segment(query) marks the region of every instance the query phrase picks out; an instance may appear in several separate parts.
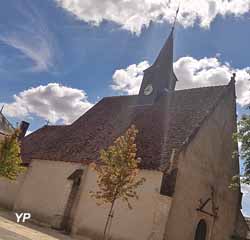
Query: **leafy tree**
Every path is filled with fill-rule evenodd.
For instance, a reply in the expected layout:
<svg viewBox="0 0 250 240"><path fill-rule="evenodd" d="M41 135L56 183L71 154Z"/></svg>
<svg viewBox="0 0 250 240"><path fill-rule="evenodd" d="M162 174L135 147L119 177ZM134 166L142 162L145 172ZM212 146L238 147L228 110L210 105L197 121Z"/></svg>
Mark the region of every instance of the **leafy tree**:
<svg viewBox="0 0 250 240"><path fill-rule="evenodd" d="M100 155L100 160L101 160L99 164L93 164L93 168L97 173L97 177L98 191L94 192L91 192L91 196L95 198L98 204L102 204L107 203L111 204L110 210L107 219L104 231L104 240L106 234L107 228L111 219L114 206L117 199L121 199L123 201L127 203L129 209L133 209L129 200L133 198L138 199L138 195L136 191L137 187L143 184L145 180L144 178L138 178L139 171L138 166L140 159L136 157L137 150L135 142L136 136L138 131L133 124L126 132L124 135L116 139L113 145L106 150L101 150Z"/></svg>
<svg viewBox="0 0 250 240"><path fill-rule="evenodd" d="M233 139L236 143L240 142L241 146L240 153L236 152L233 153L233 157L237 156L240 154L241 157L244 161L244 173L242 179L239 175L233 176L232 181L229 187L234 190L235 189L236 189L240 186L240 182L247 184L250 184L250 115L243 115L239 122L238 123L238 131L235 135L234 133ZM250 109L250 106L247 108Z"/></svg>
<svg viewBox="0 0 250 240"><path fill-rule="evenodd" d="M238 133L238 138L241 143L241 150L240 154L244 161L244 177L242 181L247 184L250 184L250 115L244 115L239 122Z"/></svg>
<svg viewBox="0 0 250 240"><path fill-rule="evenodd" d="M6 136L3 141L0 142L0 177L4 177L11 180L16 180L16 179L19 174L19 173L23 172L25 168L21 166L22 160L21 162L20 151L20 145L18 139L19 131L17 128L14 133L10 136Z"/></svg>

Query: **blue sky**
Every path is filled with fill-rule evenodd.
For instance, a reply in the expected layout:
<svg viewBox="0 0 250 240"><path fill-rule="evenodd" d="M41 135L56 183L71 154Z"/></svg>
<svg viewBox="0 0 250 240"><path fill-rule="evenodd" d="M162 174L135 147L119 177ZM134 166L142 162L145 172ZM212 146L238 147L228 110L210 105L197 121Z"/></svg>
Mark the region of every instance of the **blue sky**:
<svg viewBox="0 0 250 240"><path fill-rule="evenodd" d="M1 3L0 16L0 105L5 104L4 112L14 125L24 119L31 123L30 132L42 126L49 119L52 124L70 123L103 97L122 94L136 94L140 85L143 70L153 62L170 31L172 20L178 4L174 1L153 0L139 0L135 2L121 0L89 1L57 0L9 0ZM233 71L237 73L237 108L239 115L245 112L244 107L249 102L250 56L249 46L250 34L250 16L249 1L228 1L196 0L191 1L187 0L181 6L179 18L175 34L175 70L179 81L177 89L222 84L227 84Z"/></svg>

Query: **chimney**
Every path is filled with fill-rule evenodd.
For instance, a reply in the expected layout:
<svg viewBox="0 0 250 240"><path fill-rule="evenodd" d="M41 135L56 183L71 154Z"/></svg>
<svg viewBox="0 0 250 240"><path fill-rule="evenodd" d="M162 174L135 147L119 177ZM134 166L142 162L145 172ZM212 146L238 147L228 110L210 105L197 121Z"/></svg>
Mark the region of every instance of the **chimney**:
<svg viewBox="0 0 250 240"><path fill-rule="evenodd" d="M29 123L25 121L22 121L19 127L20 131L19 138L19 140L23 139L29 127Z"/></svg>

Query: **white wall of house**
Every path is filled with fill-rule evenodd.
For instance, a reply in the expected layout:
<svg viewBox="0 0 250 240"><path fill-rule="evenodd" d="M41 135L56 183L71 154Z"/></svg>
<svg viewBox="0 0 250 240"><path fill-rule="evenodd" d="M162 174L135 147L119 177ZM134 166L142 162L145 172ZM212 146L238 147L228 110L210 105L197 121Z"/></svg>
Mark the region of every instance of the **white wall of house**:
<svg viewBox="0 0 250 240"><path fill-rule="evenodd" d="M109 205L97 206L95 199L91 198L89 192L97 189L97 178L96 174L90 167L75 163L55 161L37 160L33 160L25 175L16 182L11 182L4 180L0 180L0 204L12 208L14 204L14 210L18 212L24 211L32 213L32 219L42 222L55 227L59 227L61 223L65 209L72 186L72 181L66 179L77 169L84 168L84 172L76 201L71 216L73 219L73 235L81 235L95 239L102 239L103 231L109 208ZM146 178L144 185L138 188L139 200L131 200L133 209L129 210L126 203L120 201L116 202L113 221L110 231L113 240L117 240L121 239L128 240L143 240L147 239L154 240L159 240L163 237L168 216L169 211L171 206L172 198L160 195L160 189L162 177L162 173L158 171L140 170L140 177Z"/></svg>
<svg viewBox="0 0 250 240"><path fill-rule="evenodd" d="M162 239L164 232L169 210L171 205L171 197L163 196L159 194L162 176L162 173L158 171L140 170L140 177L146 178L144 185L138 188L139 200L135 200L131 201L133 209L129 210L126 203L120 201L116 202L112 224L110 231L113 240L123 239L126 240L144 240L148 239L152 240L155 239L159 240ZM91 198L89 192L97 189L96 179L96 174L92 169L88 168L85 172L81 187L81 193L77 209L73 226L73 234L78 234L83 235L92 239L102 239L103 232L110 205L97 206L95 199Z"/></svg>
<svg viewBox="0 0 250 240"><path fill-rule="evenodd" d="M16 199L18 195L22 184L25 177L26 173L22 173L15 181L12 181L2 177L0 177L0 206L5 208L12 209L14 205Z"/></svg>
<svg viewBox="0 0 250 240"><path fill-rule="evenodd" d="M14 207L15 211L26 211L31 213L33 218L38 220L49 224L55 227L59 227L64 213L64 211L72 185L72 181L67 179L74 171L82 166L81 164L72 163L68 162L52 161L38 160L33 160L30 167L28 171L24 182L21 188Z"/></svg>

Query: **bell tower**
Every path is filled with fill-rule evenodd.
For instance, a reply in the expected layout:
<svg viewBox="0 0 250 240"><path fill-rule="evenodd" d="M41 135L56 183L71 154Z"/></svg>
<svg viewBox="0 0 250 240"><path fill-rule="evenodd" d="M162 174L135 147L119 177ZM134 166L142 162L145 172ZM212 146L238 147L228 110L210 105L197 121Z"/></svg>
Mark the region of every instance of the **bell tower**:
<svg viewBox="0 0 250 240"><path fill-rule="evenodd" d="M161 95L169 91L174 91L177 79L174 73L173 68L173 45L174 31L176 18L170 34L165 43L153 65L148 68L149 69L144 70L144 74L142 83L140 89L138 99L138 105L149 105L154 104ZM176 16L177 18L178 11L177 9Z"/></svg>

